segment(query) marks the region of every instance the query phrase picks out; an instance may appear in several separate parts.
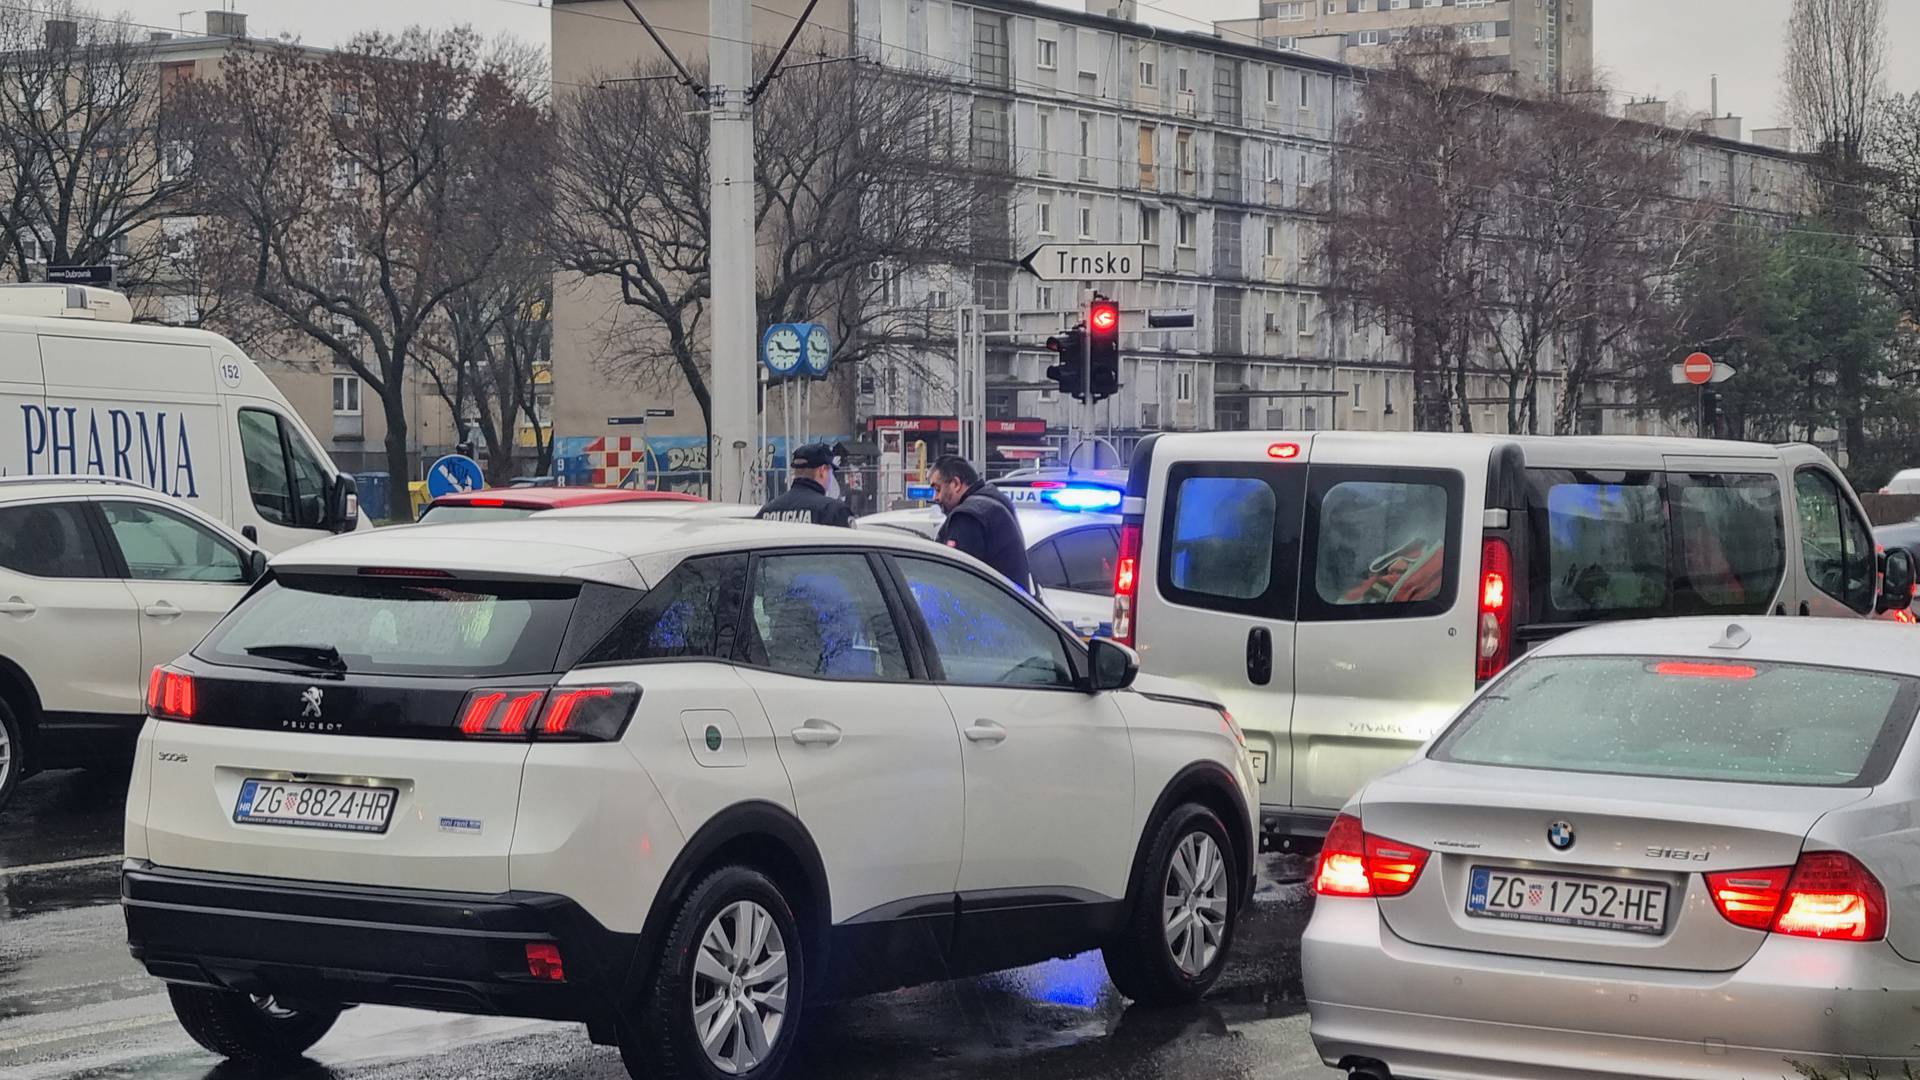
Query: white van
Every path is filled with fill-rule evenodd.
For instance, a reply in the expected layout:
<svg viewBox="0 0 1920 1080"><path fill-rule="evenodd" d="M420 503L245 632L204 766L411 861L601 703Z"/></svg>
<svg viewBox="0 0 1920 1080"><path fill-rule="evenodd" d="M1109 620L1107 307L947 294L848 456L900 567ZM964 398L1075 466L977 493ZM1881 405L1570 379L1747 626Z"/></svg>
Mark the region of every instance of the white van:
<svg viewBox="0 0 1920 1080"><path fill-rule="evenodd" d="M1824 454L1810 446L1637 438L1254 432L1158 435L1142 441L1131 463L1115 598L1114 636L1138 649L1145 671L1191 679L1217 689L1245 731L1262 786L1262 846L1285 847L1323 835L1334 814L1367 779L1407 758L1487 680L1535 643L1596 621L1671 615L1871 615L1909 602L1913 564L1904 551L1879 560L1867 519L1847 481Z"/></svg>
<svg viewBox="0 0 1920 1080"><path fill-rule="evenodd" d="M125 478L185 500L272 552L363 525L354 479L338 470L276 387L239 348L216 333L133 323L127 298L109 290L63 285L0 286L0 476L87 475Z"/></svg>

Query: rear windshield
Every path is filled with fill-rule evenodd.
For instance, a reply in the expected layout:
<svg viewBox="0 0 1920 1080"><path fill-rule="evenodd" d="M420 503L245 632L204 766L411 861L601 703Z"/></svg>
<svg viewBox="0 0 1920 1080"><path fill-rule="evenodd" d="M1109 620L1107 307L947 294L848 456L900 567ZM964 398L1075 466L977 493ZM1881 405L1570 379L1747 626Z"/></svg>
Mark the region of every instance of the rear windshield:
<svg viewBox="0 0 1920 1080"><path fill-rule="evenodd" d="M1434 759L1475 764L1695 780L1819 786L1867 786L1884 780L1920 706L1920 683L1895 675L1799 665L1636 657L1546 657L1523 661L1457 720L1430 752Z"/></svg>
<svg viewBox="0 0 1920 1080"><path fill-rule="evenodd" d="M335 649L349 672L474 677L539 674L553 671L578 591L577 586L469 581L407 582L320 575L284 575L243 601L217 628L195 655L217 663L277 669L289 668L289 661L250 654L247 650L276 646L321 646Z"/></svg>
<svg viewBox="0 0 1920 1080"><path fill-rule="evenodd" d="M523 519L537 512L528 507L484 506L449 504L438 506L429 506L421 513L420 522L444 525Z"/></svg>

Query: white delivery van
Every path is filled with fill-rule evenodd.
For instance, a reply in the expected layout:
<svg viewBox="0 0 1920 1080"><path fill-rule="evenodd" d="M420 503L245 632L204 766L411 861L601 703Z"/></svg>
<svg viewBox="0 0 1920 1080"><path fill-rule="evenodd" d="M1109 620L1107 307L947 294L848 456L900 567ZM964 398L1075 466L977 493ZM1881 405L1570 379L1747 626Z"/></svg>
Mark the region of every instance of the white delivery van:
<svg viewBox="0 0 1920 1080"><path fill-rule="evenodd" d="M1347 432L1289 433L1158 434L1139 443L1130 468L1115 596L1114 636L1138 649L1144 670L1207 684L1220 694L1245 732L1262 788L1262 847L1311 846L1363 782L1406 759L1490 678L1533 645L1597 621L1681 615L1863 616L1907 606L1913 570L1907 553L1880 558L1856 495L1831 461L1812 446L1620 437L1525 437Z"/></svg>
<svg viewBox="0 0 1920 1080"><path fill-rule="evenodd" d="M354 478L339 472L277 388L237 346L214 332L133 323L127 298L110 290L54 284L0 286L0 476L91 475L131 480L186 501L272 552L363 525Z"/></svg>

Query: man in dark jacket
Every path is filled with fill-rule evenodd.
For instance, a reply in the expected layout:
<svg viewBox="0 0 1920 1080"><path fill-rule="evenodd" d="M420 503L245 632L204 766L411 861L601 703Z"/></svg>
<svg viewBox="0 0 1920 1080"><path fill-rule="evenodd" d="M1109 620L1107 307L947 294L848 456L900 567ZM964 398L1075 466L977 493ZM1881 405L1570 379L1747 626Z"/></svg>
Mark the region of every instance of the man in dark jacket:
<svg viewBox="0 0 1920 1080"><path fill-rule="evenodd" d="M971 464L962 457L947 455L935 460L930 473L936 502L947 515L936 540L981 560L1025 591L1031 591L1026 545L1012 502L996 488L983 482Z"/></svg>
<svg viewBox="0 0 1920 1080"><path fill-rule="evenodd" d="M790 459L792 482L788 491L765 504L755 517L766 520L852 527L853 517L847 503L826 494L833 468L832 448L823 443L810 443L797 448Z"/></svg>

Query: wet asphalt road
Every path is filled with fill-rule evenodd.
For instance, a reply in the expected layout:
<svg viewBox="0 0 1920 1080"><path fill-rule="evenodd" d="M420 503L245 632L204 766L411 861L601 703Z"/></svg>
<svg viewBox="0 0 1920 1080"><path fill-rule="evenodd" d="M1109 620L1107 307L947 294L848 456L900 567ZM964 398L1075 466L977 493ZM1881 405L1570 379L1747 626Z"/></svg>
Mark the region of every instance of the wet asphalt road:
<svg viewBox="0 0 1920 1080"><path fill-rule="evenodd" d="M259 1071L222 1063L193 1044L174 1023L162 987L128 958L116 897L123 779L68 772L32 777L0 818L0 1080L139 1078L145 1080L400 1080L404 1078L624 1080L618 1052L590 1045L580 1026L371 1007L349 1011L300 1068ZM811 1080L878 1080L904 1076L938 1080L1332 1080L1310 1048L1299 984L1298 937L1312 903L1293 861L1269 860L1255 904L1241 922L1234 960L1211 996L1195 1008L1167 1011L1130 1008L1108 984L1097 952L979 979L933 985L816 1009L809 1015L798 1074Z"/></svg>

